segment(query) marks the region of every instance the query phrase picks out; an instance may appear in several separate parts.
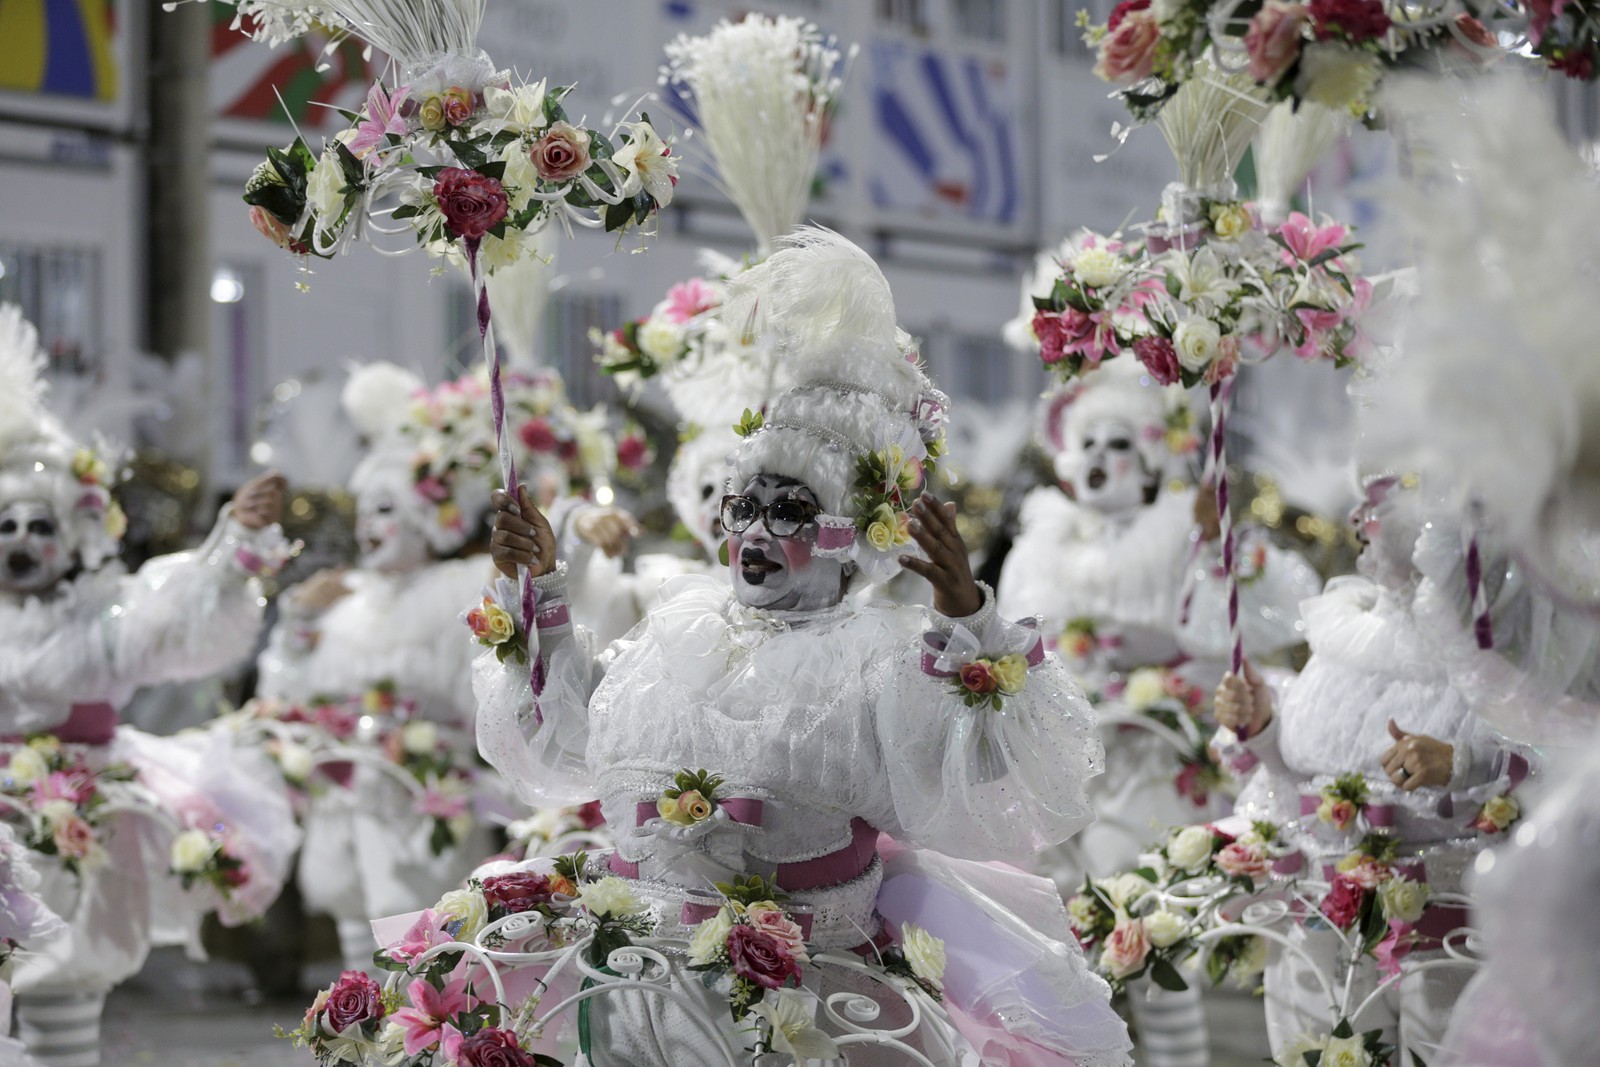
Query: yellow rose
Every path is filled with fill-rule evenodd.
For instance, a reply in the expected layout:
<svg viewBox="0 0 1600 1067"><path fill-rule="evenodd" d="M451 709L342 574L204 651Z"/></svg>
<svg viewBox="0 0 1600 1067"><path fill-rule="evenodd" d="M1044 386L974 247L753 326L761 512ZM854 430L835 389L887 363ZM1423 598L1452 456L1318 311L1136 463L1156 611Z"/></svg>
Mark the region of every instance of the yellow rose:
<svg viewBox="0 0 1600 1067"><path fill-rule="evenodd" d="M114 499L108 502L104 517L104 529L107 535L114 540L120 540L125 534L127 530L127 520L126 515L120 506Z"/></svg>
<svg viewBox="0 0 1600 1067"><path fill-rule="evenodd" d="M39 807L39 814L47 826L54 826L77 817L77 810L73 802L63 799L55 799L47 802Z"/></svg>
<svg viewBox="0 0 1600 1067"><path fill-rule="evenodd" d="M1098 901L1092 897L1082 894L1076 894L1067 901L1067 909L1072 925L1080 931L1087 931L1092 928L1099 916L1101 910Z"/></svg>
<svg viewBox="0 0 1600 1067"><path fill-rule="evenodd" d="M1133 709L1143 711L1162 699L1166 695L1165 681L1160 670L1152 668L1140 668L1130 673L1123 694L1123 701Z"/></svg>
<svg viewBox="0 0 1600 1067"><path fill-rule="evenodd" d="M53 756L61 751L61 743L59 738L52 734L43 734L31 739L28 743L28 747L46 757Z"/></svg>
<svg viewBox="0 0 1600 1067"><path fill-rule="evenodd" d="M902 923L901 928L901 949L914 974L918 977L937 986L941 985L947 964L947 955L944 941L912 923Z"/></svg>
<svg viewBox="0 0 1600 1067"><path fill-rule="evenodd" d="M1170 838L1167 848L1167 857L1174 866L1186 872L1195 873L1204 868L1209 861L1212 853L1213 835L1205 826L1189 826L1180 830Z"/></svg>
<svg viewBox="0 0 1600 1067"><path fill-rule="evenodd" d="M1335 865L1336 871L1340 873L1348 873L1353 870L1365 859L1364 854L1357 852L1344 855ZM1323 805L1331 805L1331 801L1325 798L1322 802ZM1331 819L1324 819L1324 821L1331 821ZM1319 814L1321 806L1319 804Z"/></svg>
<svg viewBox="0 0 1600 1067"><path fill-rule="evenodd" d="M197 873L204 869L216 849L214 843L205 832L197 829L191 829L178 834L173 841L170 852L171 870L180 873Z"/></svg>
<svg viewBox="0 0 1600 1067"><path fill-rule="evenodd" d="M1026 685L1027 663L1022 655L1010 654L1001 657L993 663L992 672L1002 693L1013 694L1021 692Z"/></svg>
<svg viewBox="0 0 1600 1067"><path fill-rule="evenodd" d="M1213 231L1220 238L1228 240L1241 236L1252 228L1252 219L1248 211L1242 204L1236 202L1225 204L1216 204L1211 207L1210 215Z"/></svg>
<svg viewBox="0 0 1600 1067"><path fill-rule="evenodd" d="M710 817L712 810L712 805L698 790L690 790L682 793L677 799L678 807L688 818L691 823L698 822Z"/></svg>
<svg viewBox="0 0 1600 1067"><path fill-rule="evenodd" d="M869 544L878 551L886 551L893 545L895 534L891 527L882 522L874 521L867 526L866 535Z"/></svg>
<svg viewBox="0 0 1600 1067"><path fill-rule="evenodd" d="M751 916L766 913L782 913L783 909L773 901L765 900L752 903L744 908L744 913Z"/></svg>
<svg viewBox="0 0 1600 1067"><path fill-rule="evenodd" d="M1407 923L1415 923L1422 915L1428 895L1428 886L1402 877L1394 877L1380 884L1377 891L1385 919Z"/></svg>
<svg viewBox="0 0 1600 1067"><path fill-rule="evenodd" d="M425 129L435 132L445 129L447 122L444 99L436 95L425 99L421 105L418 113L420 122Z"/></svg>
<svg viewBox="0 0 1600 1067"><path fill-rule="evenodd" d="M26 746L17 749L12 755L7 771L7 776L20 786L28 786L48 773L48 766L43 756L32 747Z"/></svg>
<svg viewBox="0 0 1600 1067"><path fill-rule="evenodd" d="M1145 917L1145 929L1152 945L1158 948L1170 947L1183 937L1189 925L1183 917L1171 911L1160 910Z"/></svg>
<svg viewBox="0 0 1600 1067"><path fill-rule="evenodd" d="M657 811L659 816L672 824L683 826L691 825L695 820L680 807L679 798L663 796L657 801Z"/></svg>
<svg viewBox="0 0 1600 1067"><path fill-rule="evenodd" d="M1492 798L1484 804L1481 817L1494 825L1498 831L1503 831L1520 816L1520 807L1514 799L1508 796L1502 795Z"/></svg>
<svg viewBox="0 0 1600 1067"><path fill-rule="evenodd" d="M615 919L639 913L645 909L635 895L629 882L617 876L608 876L595 882L587 883L578 890L578 902L596 917L605 916Z"/></svg>
<svg viewBox="0 0 1600 1067"><path fill-rule="evenodd" d="M486 641L493 645L503 644L515 635L515 621L512 616L497 604L491 602L485 606L486 628Z"/></svg>

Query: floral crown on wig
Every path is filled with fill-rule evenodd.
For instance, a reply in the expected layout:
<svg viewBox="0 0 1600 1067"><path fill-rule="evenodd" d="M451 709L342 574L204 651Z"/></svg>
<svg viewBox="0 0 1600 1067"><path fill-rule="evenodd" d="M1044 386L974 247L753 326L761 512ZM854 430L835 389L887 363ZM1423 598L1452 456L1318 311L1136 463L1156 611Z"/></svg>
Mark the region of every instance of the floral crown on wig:
<svg viewBox="0 0 1600 1067"><path fill-rule="evenodd" d="M880 269L864 251L833 231L805 226L783 240L772 257L731 280L722 321L745 336L765 336L775 347L781 392L765 412L742 423L743 441L735 457L735 479L742 483L760 473L792 477L812 489L823 508L816 550L820 555L850 560L871 578L882 579L897 571L899 555L916 551L908 530L910 508L943 452L949 401L922 372L912 339L897 326L892 294Z"/></svg>
<svg viewBox="0 0 1600 1067"><path fill-rule="evenodd" d="M123 452L98 439L92 447L81 445L43 405L47 386L41 377L46 361L35 327L25 319L19 306L0 304L0 506L18 500L33 500L50 505L60 525L63 539L87 569L96 569L118 554L127 523L123 512L110 491L120 477Z"/></svg>

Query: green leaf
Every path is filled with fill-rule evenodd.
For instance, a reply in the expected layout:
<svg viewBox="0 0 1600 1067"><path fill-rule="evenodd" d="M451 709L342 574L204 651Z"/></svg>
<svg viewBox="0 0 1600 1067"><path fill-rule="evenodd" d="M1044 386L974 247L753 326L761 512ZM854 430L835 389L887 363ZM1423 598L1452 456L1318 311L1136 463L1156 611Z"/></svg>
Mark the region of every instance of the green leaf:
<svg viewBox="0 0 1600 1067"><path fill-rule="evenodd" d="M604 215L604 229L608 232L614 232L625 228L633 218L634 209L633 204L630 200L624 200L619 203L608 205Z"/></svg>
<svg viewBox="0 0 1600 1067"><path fill-rule="evenodd" d="M503 179L506 166L506 161L502 159L495 159L483 163L475 168L481 174L499 181Z"/></svg>
<svg viewBox="0 0 1600 1067"><path fill-rule="evenodd" d="M1173 964L1165 958L1160 956L1153 956L1149 971L1151 979L1161 988L1171 991L1182 991L1188 988L1187 983L1181 974Z"/></svg>
<svg viewBox="0 0 1600 1067"><path fill-rule="evenodd" d="M415 205L403 204L393 210L391 218L401 220L417 216L421 213L421 209Z"/></svg>
<svg viewBox="0 0 1600 1067"><path fill-rule="evenodd" d="M1346 1018L1341 1018L1336 1026L1333 1028L1331 1036L1335 1038L1343 1040L1352 1037L1354 1032L1350 1021Z"/></svg>

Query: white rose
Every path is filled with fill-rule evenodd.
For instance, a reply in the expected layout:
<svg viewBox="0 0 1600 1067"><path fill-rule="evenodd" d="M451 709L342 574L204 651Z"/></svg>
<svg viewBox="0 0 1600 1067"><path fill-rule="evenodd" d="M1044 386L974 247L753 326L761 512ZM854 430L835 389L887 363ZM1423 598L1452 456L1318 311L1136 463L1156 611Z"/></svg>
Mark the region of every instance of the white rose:
<svg viewBox="0 0 1600 1067"><path fill-rule="evenodd" d="M28 786L48 773L47 761L31 747L22 746L13 753L7 769L7 776L20 786Z"/></svg>
<svg viewBox="0 0 1600 1067"><path fill-rule="evenodd" d="M1280 1067L1305 1067L1304 1053L1322 1051L1325 1046L1325 1039L1306 1033L1291 1039L1274 1054L1274 1062Z"/></svg>
<svg viewBox="0 0 1600 1067"><path fill-rule="evenodd" d="M1382 68L1380 59L1375 55L1336 44L1309 44L1302 52L1295 88L1305 98L1334 110L1360 114L1367 109L1371 94L1381 78Z"/></svg>
<svg viewBox="0 0 1600 1067"><path fill-rule="evenodd" d="M1332 1037L1327 1041L1321 1062L1321 1067L1371 1067L1372 1060L1366 1051L1361 1036L1353 1034L1349 1037L1343 1038Z"/></svg>
<svg viewBox="0 0 1600 1067"><path fill-rule="evenodd" d="M1184 936L1188 929L1189 924L1180 914L1162 909L1144 917L1146 932L1152 945L1158 948L1165 948L1174 944Z"/></svg>
<svg viewBox="0 0 1600 1067"><path fill-rule="evenodd" d="M732 915L723 907L712 917L696 925L689 943L689 963L693 966L709 965L724 951L727 938L733 924Z"/></svg>
<svg viewBox="0 0 1600 1067"><path fill-rule="evenodd" d="M304 781L310 774L314 766L314 758L310 750L304 746L292 741L284 741L278 753L278 761L284 775L288 778L297 782Z"/></svg>
<svg viewBox="0 0 1600 1067"><path fill-rule="evenodd" d="M541 81L510 89L488 86L484 89L485 110L504 124L504 128L514 132L541 129L548 123L543 104L547 83Z"/></svg>
<svg viewBox="0 0 1600 1067"><path fill-rule="evenodd" d="M446 893L435 906L436 913L449 916L461 923L455 934L456 939L465 942L471 942L489 921L486 900L480 891L469 889L458 889Z"/></svg>
<svg viewBox="0 0 1600 1067"><path fill-rule="evenodd" d="M70 801L63 799L55 799L47 802L40 806L39 813L48 827L52 826L77 815L76 806Z"/></svg>
<svg viewBox="0 0 1600 1067"><path fill-rule="evenodd" d="M1177 868L1192 873L1202 870L1208 862L1212 853L1213 835L1206 827L1197 825L1183 828L1170 838L1167 848L1167 858Z"/></svg>
<svg viewBox="0 0 1600 1067"><path fill-rule="evenodd" d="M330 148L324 151L307 181L307 199L318 219L321 228L329 228L336 222L343 209L345 180L341 166L334 150Z"/></svg>
<svg viewBox="0 0 1600 1067"><path fill-rule="evenodd" d="M171 868L178 873L196 873L204 869L216 849L213 842L205 832L197 829L191 829L178 834L172 842L170 853Z"/></svg>
<svg viewBox="0 0 1600 1067"><path fill-rule="evenodd" d="M659 362L669 362L676 359L682 351L684 340L683 334L678 326L666 320L664 316L653 316L638 330L637 339L641 349L652 358Z"/></svg>
<svg viewBox="0 0 1600 1067"><path fill-rule="evenodd" d="M639 913L644 910L644 905L640 903L628 881L616 876L609 876L587 884L579 888L578 902L595 916L615 919Z"/></svg>
<svg viewBox="0 0 1600 1067"><path fill-rule="evenodd" d="M1125 873L1110 879L1096 883L1117 910L1125 912L1129 906L1153 888L1151 883L1137 874Z"/></svg>
<svg viewBox="0 0 1600 1067"><path fill-rule="evenodd" d="M1125 266L1117 255L1101 247L1085 248L1074 257L1072 265L1073 273L1080 282L1091 287L1098 289L1112 285L1121 279L1126 272Z"/></svg>
<svg viewBox="0 0 1600 1067"><path fill-rule="evenodd" d="M500 157L506 164L501 183L507 190L509 207L514 214L525 209L538 180L538 172L533 164L526 145L519 140L514 140L506 146Z"/></svg>
<svg viewBox="0 0 1600 1067"><path fill-rule="evenodd" d="M1401 877L1394 877L1380 884L1378 888L1378 894L1384 917L1389 920L1414 924L1422 915L1428 895L1428 887L1424 884Z"/></svg>
<svg viewBox="0 0 1600 1067"><path fill-rule="evenodd" d="M406 752L417 755L426 755L435 752L438 746L439 738L438 728L433 722L426 720L415 720L406 724L402 731L402 744Z"/></svg>
<svg viewBox="0 0 1600 1067"><path fill-rule="evenodd" d="M1244 950L1236 958L1230 968L1229 976L1238 987L1246 988L1254 978L1265 970L1268 959L1268 941L1263 937L1251 935Z"/></svg>
<svg viewBox="0 0 1600 1067"><path fill-rule="evenodd" d="M1131 707L1137 710L1147 709L1161 699L1166 693L1163 676L1159 670L1151 668L1142 668L1132 672L1129 676L1123 694L1123 700Z"/></svg>
<svg viewBox="0 0 1600 1067"><path fill-rule="evenodd" d="M909 923L904 923L901 928L902 950L915 975L936 985L941 986L947 963L945 943L924 929Z"/></svg>
<svg viewBox="0 0 1600 1067"><path fill-rule="evenodd" d="M1221 338L1220 328L1209 319L1194 317L1183 320L1178 326L1173 338L1179 362L1187 371L1200 372L1216 358Z"/></svg>

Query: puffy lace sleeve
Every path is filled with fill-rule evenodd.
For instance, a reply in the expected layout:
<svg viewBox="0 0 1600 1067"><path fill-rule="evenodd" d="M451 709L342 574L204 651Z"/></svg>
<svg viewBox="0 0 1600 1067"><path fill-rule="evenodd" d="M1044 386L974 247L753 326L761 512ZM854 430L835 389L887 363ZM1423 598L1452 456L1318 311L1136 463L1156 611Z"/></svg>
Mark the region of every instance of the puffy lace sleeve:
<svg viewBox="0 0 1600 1067"><path fill-rule="evenodd" d="M586 801L595 796L586 761L588 738L588 701L613 650L600 655L591 633L571 623L564 563L556 572L534 581L539 595L534 634L527 639L531 663L520 663L513 657L500 657L492 650L481 653L473 664L473 690L478 705L477 738L480 754L506 779L522 802L533 805L562 805Z"/></svg>
<svg viewBox="0 0 1600 1067"><path fill-rule="evenodd" d="M964 858L1022 860L1073 835L1093 820L1087 782L1103 770L1104 756L1092 708L1060 662L1046 653L1035 629L997 618L992 592L985 588L985 607L966 619L935 618L935 628L902 653L887 675L875 709L897 827L880 827L907 843Z"/></svg>
<svg viewBox="0 0 1600 1067"><path fill-rule="evenodd" d="M120 602L111 609L108 637L118 682L130 689L157 682L189 680L213 675L241 661L254 650L262 622L265 601L256 575L273 570L287 557L282 532L276 525L258 531L245 528L225 507L213 532L197 550L154 558L122 582Z"/></svg>

